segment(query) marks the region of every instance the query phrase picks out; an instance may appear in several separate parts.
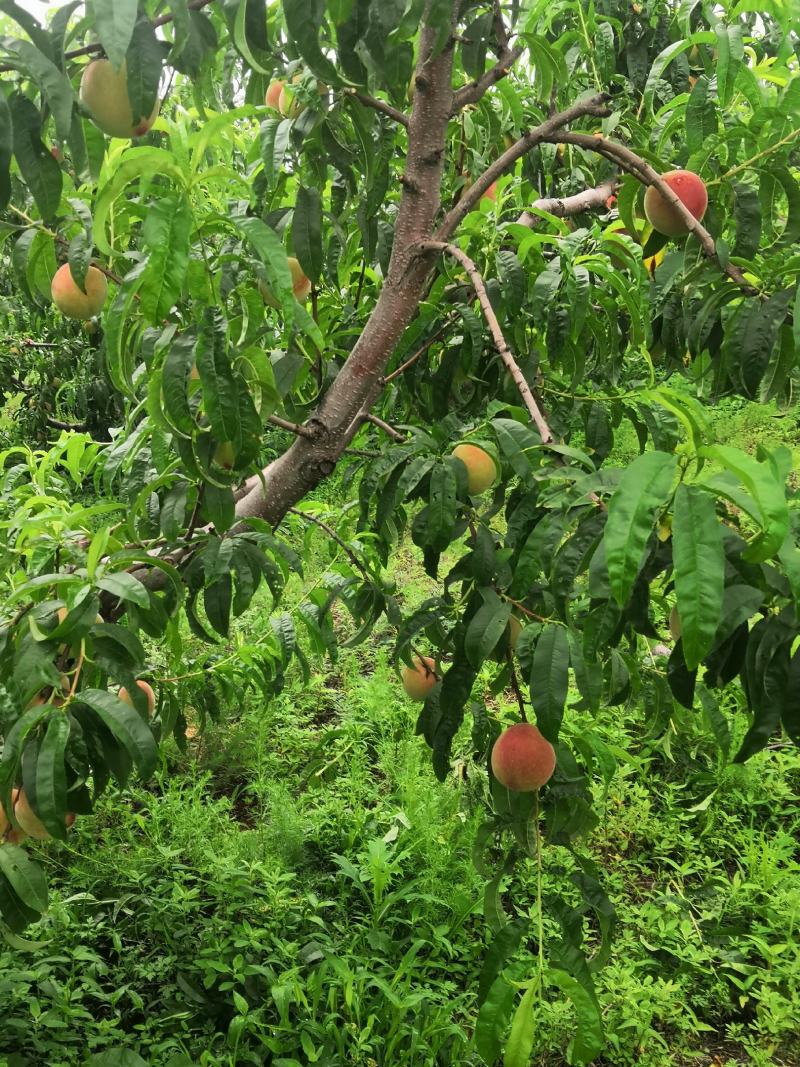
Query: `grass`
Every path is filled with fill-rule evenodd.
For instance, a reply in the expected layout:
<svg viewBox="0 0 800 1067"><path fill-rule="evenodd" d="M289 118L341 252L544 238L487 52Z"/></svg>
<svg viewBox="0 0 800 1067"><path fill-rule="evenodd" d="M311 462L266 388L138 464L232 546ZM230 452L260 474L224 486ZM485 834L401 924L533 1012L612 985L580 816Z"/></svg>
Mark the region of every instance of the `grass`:
<svg viewBox="0 0 800 1067"><path fill-rule="evenodd" d="M281 696L267 704L253 691L241 705L233 700L183 754L170 742L162 771L152 783L103 797L94 816L79 819L67 845L39 847L54 892L51 912L29 935L40 943L27 949L0 948L0 1067L78 1067L137 1067L121 1048L153 1067L230 1067L244 1063L285 1067L479 1067L472 1042L479 974L490 938L481 915L483 883L470 863L484 772L472 762L467 724L454 752L464 772L440 785L388 659L390 632L379 627L366 643L320 665L307 683L293 671ZM596 976L608 1044L601 1065L652 1067L796 1067L800 1062L800 754L777 745L742 766L724 765L703 718L684 711L654 727L639 708L567 714L566 738L594 730L617 759L617 770L605 793L598 783L596 801L601 820L586 846L603 871L604 885L618 912L618 929L610 962ZM797 414L729 404L712 411L727 424L729 443L753 451L758 442L795 444ZM574 1022L568 1004L545 1001L537 1007L536 1067L562 1067ZM391 562L401 600L411 607L433 591L410 552L402 546ZM293 578L287 597L290 609L330 563L331 547L313 530L302 545L307 584ZM535 899L534 871L528 868L507 888L507 903L529 913ZM237 628L242 641L262 635L269 600L259 597ZM553 884L560 850L545 847L545 893ZM734 739L743 732L734 701L725 709ZM501 695L490 706L502 713L512 710ZM619 461L630 460L622 436Z"/></svg>
<svg viewBox="0 0 800 1067"><path fill-rule="evenodd" d="M185 755L170 746L165 770L151 786L104 798L94 816L80 819L67 845L41 849L55 893L51 913L30 935L46 943L37 949L0 951L0 1064L71 1067L107 1050L129 1049L154 1067L249 1064L342 1067L476 1067L481 1062L470 1046L478 978L488 937L481 915L482 883L470 864L470 850L479 815L472 795L483 771L471 764L466 726L457 746L468 776L437 783L422 741L413 735L416 710L404 699L387 658L386 634L378 634L304 682L297 675L267 707L253 694L192 743ZM765 752L743 767L724 767L701 720L686 712L653 736L636 709L606 709L595 720L584 713L567 717L567 732L594 729L612 749L620 766L605 796L598 787L599 826L588 843L619 913L619 928L611 962L596 976L608 1041L603 1064L652 1066L800 1064L800 865L798 854L800 758L792 748ZM539 1006L537 1065L560 1066L573 1023L569 1006L545 1003ZM424 595L424 581L402 551L393 564L400 591L412 602ZM514 882L514 905L529 911L535 896L532 870ZM559 850L545 850L545 889ZM244 619L245 632L259 628L258 606Z"/></svg>

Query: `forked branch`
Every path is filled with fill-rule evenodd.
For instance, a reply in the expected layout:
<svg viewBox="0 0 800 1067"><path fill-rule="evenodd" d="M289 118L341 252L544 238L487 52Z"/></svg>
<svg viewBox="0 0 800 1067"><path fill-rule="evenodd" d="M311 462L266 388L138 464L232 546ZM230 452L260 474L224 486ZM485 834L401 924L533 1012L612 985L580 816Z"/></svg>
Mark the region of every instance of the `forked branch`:
<svg viewBox="0 0 800 1067"><path fill-rule="evenodd" d="M607 106L608 94L603 93L593 95L550 117L520 138L488 167L476 180L455 206L448 212L435 235L437 240L446 240L453 234L463 219L479 202L481 198L493 183L511 168L516 161L540 143L549 142L556 133L571 122L589 115L605 118L610 112Z"/></svg>
<svg viewBox="0 0 800 1067"><path fill-rule="evenodd" d="M546 420L506 341L490 300L480 272L472 259L455 245L437 240L425 240L418 243L419 251L433 251L447 253L463 267L470 279L482 309L499 355L512 377L544 444L554 441L554 437Z"/></svg>

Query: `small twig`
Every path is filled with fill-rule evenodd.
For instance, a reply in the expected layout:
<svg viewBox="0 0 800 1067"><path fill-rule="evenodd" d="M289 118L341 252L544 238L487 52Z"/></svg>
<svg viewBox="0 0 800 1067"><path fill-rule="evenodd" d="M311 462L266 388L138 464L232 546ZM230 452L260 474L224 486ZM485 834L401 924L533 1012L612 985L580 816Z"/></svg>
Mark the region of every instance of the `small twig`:
<svg viewBox="0 0 800 1067"><path fill-rule="evenodd" d="M367 458L371 459L375 458L379 458L384 454L377 451L352 448L345 449L343 454L354 456L361 458Z"/></svg>
<svg viewBox="0 0 800 1067"><path fill-rule="evenodd" d="M74 671L74 676L65 702L69 702L74 698L77 688L85 658L85 640L81 640L79 655Z"/></svg>
<svg viewBox="0 0 800 1067"><path fill-rule="evenodd" d="M748 168L754 163L763 158L771 154L781 147L800 136L800 127L793 130L783 138L768 147L754 156L733 167L719 177L707 183L709 185L715 185L729 179L736 174Z"/></svg>
<svg viewBox="0 0 800 1067"><path fill-rule="evenodd" d="M288 513L296 515L301 518L316 525L322 530L343 549L353 564L362 574L368 582L373 582L372 578L364 566L350 547L327 523L306 512L294 507L289 507Z"/></svg>
<svg viewBox="0 0 800 1067"><path fill-rule="evenodd" d="M528 617L532 618L539 622L546 623L552 621L535 613L529 609L522 603L506 595L503 598Z"/></svg>
<svg viewBox="0 0 800 1067"><path fill-rule="evenodd" d="M409 124L409 117L403 112L384 101L354 89L346 88L345 92L356 99L365 106L378 111L386 115L405 127L408 128Z"/></svg>
<svg viewBox="0 0 800 1067"><path fill-rule="evenodd" d="M43 222L32 218L23 211L17 208L13 205L9 205L9 209L13 211L29 224L52 238L61 246L66 246L70 243L62 235L49 229ZM92 258L90 265L95 267L116 284L122 286L123 279L113 271ZM141 298L137 292L135 299L140 300Z"/></svg>
<svg viewBox="0 0 800 1067"><path fill-rule="evenodd" d="M501 55L509 50L509 39L507 29L503 18L501 4L500 0L493 0L493 27L498 46L499 52Z"/></svg>
<svg viewBox="0 0 800 1067"><path fill-rule="evenodd" d="M12 628L16 627L25 615L35 606L33 602L30 602L17 610L12 619L8 622L8 626Z"/></svg>
<svg viewBox="0 0 800 1067"><path fill-rule="evenodd" d="M366 413L362 416L363 422L368 422L380 429L385 433L393 440L399 442L405 441L405 435L403 434L379 417L371 413Z"/></svg>
<svg viewBox="0 0 800 1067"><path fill-rule="evenodd" d="M506 49L500 57L497 63L485 73L476 81L462 88L454 94L451 114L455 115L468 105L479 101L491 87L508 75L510 69L521 56L525 50L521 45L511 49Z"/></svg>
<svg viewBox="0 0 800 1067"><path fill-rule="evenodd" d="M436 240L420 241L417 246L422 251L434 251L447 253L460 263L470 278L500 357L511 375L544 444L552 442L554 438L549 426L533 394L505 340L502 330L489 298L481 275L475 263L456 245Z"/></svg>
<svg viewBox="0 0 800 1067"><path fill-rule="evenodd" d="M21 345L25 347L49 349L52 348L61 348L64 346L58 343L38 342L32 339L26 338L15 339L15 338L5 337L2 342L9 345L14 344Z"/></svg>
<svg viewBox="0 0 800 1067"><path fill-rule="evenodd" d="M452 324L453 319L449 320L417 350L414 354L401 364L398 368L388 375L382 378L381 384L386 385L398 377L418 361L436 342L442 338Z"/></svg>
<svg viewBox="0 0 800 1067"><path fill-rule="evenodd" d="M589 35L584 11L580 2L577 6L578 16L581 24L581 28L591 65L596 87L600 90L602 85L595 57L595 51L592 40Z"/></svg>
<svg viewBox="0 0 800 1067"><path fill-rule="evenodd" d="M602 155L633 175L644 185L656 187L663 198L677 209L688 230L697 237L706 256L713 261L748 295L758 295L758 290L747 282L741 269L730 261L724 265L718 260L714 239L697 218L692 214L666 182L646 161L622 144L595 135L566 132L555 132L542 137L544 142L570 144Z"/></svg>
<svg viewBox="0 0 800 1067"><path fill-rule="evenodd" d="M450 211L445 216L436 235L438 240L445 240L451 236L463 219L479 202L481 198L493 183L511 168L516 161L540 143L549 142L554 134L574 120L587 116L605 117L610 113L607 106L608 94L600 93L578 102L558 113L551 116L538 126L522 136L484 171Z"/></svg>
<svg viewBox="0 0 800 1067"><path fill-rule="evenodd" d="M205 482L200 486L185 538L187 543L192 540L199 518L200 511L202 506L205 494Z"/></svg>
<svg viewBox="0 0 800 1067"><path fill-rule="evenodd" d="M531 213L534 209L545 211L560 218L570 217L586 211L605 207L608 198L616 193L619 184L617 180L609 180L596 187L587 189L575 194L563 198L547 197L534 201L529 209L522 213L516 221L520 224L532 228L541 220L535 215Z"/></svg>
<svg viewBox="0 0 800 1067"><path fill-rule="evenodd" d="M91 260L91 265L95 267L109 279L119 286L123 285L123 278L110 269L95 260ZM137 301L141 299L140 295L137 293L133 295Z"/></svg>
<svg viewBox="0 0 800 1067"><path fill-rule="evenodd" d="M523 697L513 661L513 654L509 648L508 660L510 668L511 683L519 705L521 721L527 723L527 716Z"/></svg>
<svg viewBox="0 0 800 1067"><path fill-rule="evenodd" d="M358 310L362 294L366 270L366 260L362 258L362 263L358 282L354 300L354 307Z"/></svg>
<svg viewBox="0 0 800 1067"><path fill-rule="evenodd" d="M276 415L270 415L267 421L271 424L277 427L295 434L295 435L305 437L311 439L315 436L314 431L305 426L282 418Z"/></svg>

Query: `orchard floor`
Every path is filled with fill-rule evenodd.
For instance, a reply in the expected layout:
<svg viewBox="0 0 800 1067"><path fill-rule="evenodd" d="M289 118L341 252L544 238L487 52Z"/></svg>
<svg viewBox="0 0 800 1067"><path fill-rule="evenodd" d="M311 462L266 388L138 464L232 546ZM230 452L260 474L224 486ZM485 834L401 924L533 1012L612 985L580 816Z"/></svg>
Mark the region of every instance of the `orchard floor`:
<svg viewBox="0 0 800 1067"><path fill-rule="evenodd" d="M47 865L54 900L48 917L28 933L37 946L0 949L0 1067L134 1066L142 1061L107 1050L128 1049L151 1067L252 1064L280 1067L479 1067L470 1045L477 981L488 936L480 912L483 885L469 861L483 779L474 764L442 786L434 778L423 742L414 735L416 709L403 697L388 661L389 632L379 632L304 684L298 675L268 707L252 695L181 753L170 743L161 774L148 786L104 797L95 816L79 819L68 843L37 849ZM649 734L640 710L614 708L597 717L567 713L565 732L593 729L610 745L620 766L605 797L597 790L602 821L586 845L605 871L605 886L618 911L619 928L611 960L597 977L608 1044L602 1064L647 1067L800 1066L800 753L781 745L742 766L722 766L703 722L687 713L657 737ZM569 1005L541 1004L535 1065L562 1067L573 1022ZM411 602L424 595L424 581L402 551L393 563L399 587ZM530 911L534 902L532 871L512 905ZM265 625L257 606L242 620L245 628ZM455 753L470 761L467 727Z"/></svg>

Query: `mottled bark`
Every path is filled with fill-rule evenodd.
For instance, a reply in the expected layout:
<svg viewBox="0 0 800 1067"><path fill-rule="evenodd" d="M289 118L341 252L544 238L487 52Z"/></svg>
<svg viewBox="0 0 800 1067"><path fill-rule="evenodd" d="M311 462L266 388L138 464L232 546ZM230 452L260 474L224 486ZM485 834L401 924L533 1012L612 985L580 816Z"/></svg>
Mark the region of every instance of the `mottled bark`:
<svg viewBox="0 0 800 1067"><path fill-rule="evenodd" d="M419 241L430 236L440 207L440 187L445 158L446 133L453 102L452 81L453 43L433 57L436 32L426 28L422 30L413 107L409 122L409 145L391 257L386 279L373 311L351 353L308 425L314 437L297 439L288 450L265 470L264 484L256 484L237 502L238 517L260 516L276 526L285 513L333 471L336 462L359 425L353 423L360 410L369 408L380 390L382 374L403 333L415 315L434 255L420 256L415 247Z"/></svg>

